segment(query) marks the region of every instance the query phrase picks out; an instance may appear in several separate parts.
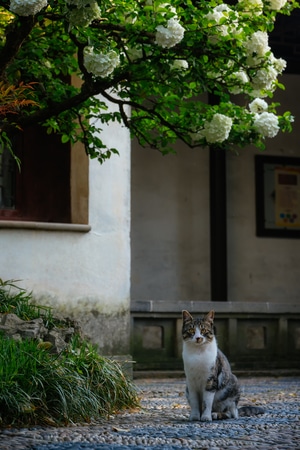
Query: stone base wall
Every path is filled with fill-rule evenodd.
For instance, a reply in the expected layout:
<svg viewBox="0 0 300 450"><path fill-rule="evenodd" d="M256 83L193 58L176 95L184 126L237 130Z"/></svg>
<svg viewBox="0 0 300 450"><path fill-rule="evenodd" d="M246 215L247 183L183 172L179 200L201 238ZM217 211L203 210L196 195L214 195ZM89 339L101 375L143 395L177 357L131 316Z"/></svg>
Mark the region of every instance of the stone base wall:
<svg viewBox="0 0 300 450"><path fill-rule="evenodd" d="M179 302L173 303L169 301L142 301L132 303L131 310L131 352L135 361L134 370L182 370L181 311L185 309L195 316L200 316L212 309L215 310L215 332L220 349L227 355L233 370L296 369L300 367L300 305L294 304L282 304L238 302Z"/></svg>

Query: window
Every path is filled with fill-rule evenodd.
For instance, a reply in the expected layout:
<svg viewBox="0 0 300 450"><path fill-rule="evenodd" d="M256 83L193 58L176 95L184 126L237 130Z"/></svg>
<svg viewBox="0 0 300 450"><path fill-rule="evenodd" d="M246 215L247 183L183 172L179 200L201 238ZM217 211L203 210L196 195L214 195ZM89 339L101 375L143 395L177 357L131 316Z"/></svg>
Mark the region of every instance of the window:
<svg viewBox="0 0 300 450"><path fill-rule="evenodd" d="M12 156L10 151L6 148L4 148L2 153L0 153L0 209L9 210L13 210L15 206L15 196L16 198L15 187L16 186L15 179L16 175L15 162Z"/></svg>
<svg viewBox="0 0 300 450"><path fill-rule="evenodd" d="M13 143L14 151L21 161L21 171L19 171L16 163L8 150L4 149L0 161L0 220L4 220L87 224L88 220L88 158L80 144L71 149L70 144L62 144L59 136L54 134L48 135L43 127L34 127L20 133Z"/></svg>

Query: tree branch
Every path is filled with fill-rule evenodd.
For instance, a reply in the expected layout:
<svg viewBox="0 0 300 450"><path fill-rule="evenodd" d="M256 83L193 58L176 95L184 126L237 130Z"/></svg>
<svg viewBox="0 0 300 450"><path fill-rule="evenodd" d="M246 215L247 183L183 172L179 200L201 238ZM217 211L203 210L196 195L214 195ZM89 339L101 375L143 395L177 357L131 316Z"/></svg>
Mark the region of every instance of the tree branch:
<svg viewBox="0 0 300 450"><path fill-rule="evenodd" d="M79 106L91 97L101 94L112 87L118 84L125 77L129 75L122 73L118 76L111 80L101 80L92 81L90 78L84 82L79 93L60 102L55 103L53 102L46 107L35 112L29 115L25 115L15 119L12 124L3 124L2 129L6 131L13 127L18 126L23 128L41 123L54 116L56 116L65 111Z"/></svg>
<svg viewBox="0 0 300 450"><path fill-rule="evenodd" d="M47 108L41 109L30 115L20 117L16 122L21 128L25 127L43 122L51 117L56 116L65 111L74 108L78 106L91 97L91 93L88 90L82 89L78 94L63 101L58 103L53 103Z"/></svg>
<svg viewBox="0 0 300 450"><path fill-rule="evenodd" d="M26 17L17 17L12 23L7 26L6 33L6 40L1 52L0 53L0 78L3 78L4 73L6 68L18 52L23 42L27 37L30 33L37 21L36 16L30 16Z"/></svg>
<svg viewBox="0 0 300 450"><path fill-rule="evenodd" d="M106 92L101 92L101 95L111 102L119 105L119 109L122 106L127 105L145 112L151 117L151 115L159 120L161 124L168 128L181 140L187 145L191 148L191 145L185 137L186 132L183 134L177 129L169 122L162 117L155 109L155 104L153 109L149 109L142 105L130 100L123 100L115 98L110 95ZM129 120L123 123L130 128L131 126ZM122 116L123 122L124 120Z"/></svg>
<svg viewBox="0 0 300 450"><path fill-rule="evenodd" d="M95 19L90 25L91 28L102 29L100 30L119 32L126 32L126 26L122 25L118 25L107 22L100 19ZM155 37L154 33L151 33L144 30L139 30L138 34L152 39Z"/></svg>

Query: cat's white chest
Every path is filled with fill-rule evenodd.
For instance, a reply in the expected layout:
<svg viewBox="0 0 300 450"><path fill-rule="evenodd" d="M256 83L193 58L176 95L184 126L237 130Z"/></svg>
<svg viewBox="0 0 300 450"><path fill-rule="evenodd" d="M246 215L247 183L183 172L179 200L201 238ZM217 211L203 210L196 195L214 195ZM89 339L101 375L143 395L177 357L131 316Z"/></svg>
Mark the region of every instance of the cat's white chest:
<svg viewBox="0 0 300 450"><path fill-rule="evenodd" d="M215 363L217 355L217 346L215 341L203 346L192 345L189 343L184 342L183 345L183 354L182 352L185 373L188 381L192 383L197 380L197 383L201 382L206 383L208 377L211 372L211 370Z"/></svg>

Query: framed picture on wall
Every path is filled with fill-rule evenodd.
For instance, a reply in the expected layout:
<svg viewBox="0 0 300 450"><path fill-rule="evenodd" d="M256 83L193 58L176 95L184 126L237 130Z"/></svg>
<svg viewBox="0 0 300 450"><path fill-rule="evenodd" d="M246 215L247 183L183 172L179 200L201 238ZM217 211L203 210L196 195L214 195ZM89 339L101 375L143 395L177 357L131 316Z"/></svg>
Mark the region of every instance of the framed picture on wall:
<svg viewBox="0 0 300 450"><path fill-rule="evenodd" d="M257 236L273 237L296 238L300 238L300 158L275 156L255 155L255 162L256 200L256 228Z"/></svg>

